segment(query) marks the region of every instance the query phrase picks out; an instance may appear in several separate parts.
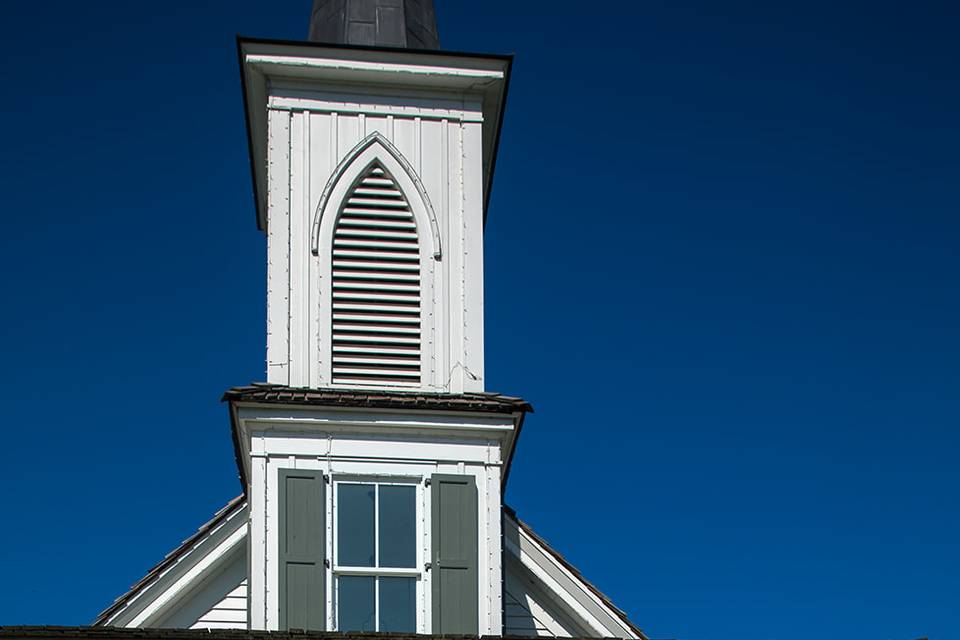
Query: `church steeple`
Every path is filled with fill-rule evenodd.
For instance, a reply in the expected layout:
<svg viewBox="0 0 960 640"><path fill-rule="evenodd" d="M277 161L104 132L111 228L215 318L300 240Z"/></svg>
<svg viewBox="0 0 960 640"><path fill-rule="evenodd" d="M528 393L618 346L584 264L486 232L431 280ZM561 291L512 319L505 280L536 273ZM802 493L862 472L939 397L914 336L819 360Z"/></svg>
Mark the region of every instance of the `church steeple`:
<svg viewBox="0 0 960 640"><path fill-rule="evenodd" d="M434 7L432 0L314 0L309 33L309 40L327 44L339 44L418 49L439 49L439 40Z"/></svg>
<svg viewBox="0 0 960 640"><path fill-rule="evenodd" d="M311 36L326 43L240 40L259 224L268 236L267 382L295 387L385 389L447 393L484 391L483 266L483 220L491 181L510 60L502 56L466 56L422 49L438 45L432 2L425 0L315 0ZM358 49L344 45L379 45L372 49Z"/></svg>

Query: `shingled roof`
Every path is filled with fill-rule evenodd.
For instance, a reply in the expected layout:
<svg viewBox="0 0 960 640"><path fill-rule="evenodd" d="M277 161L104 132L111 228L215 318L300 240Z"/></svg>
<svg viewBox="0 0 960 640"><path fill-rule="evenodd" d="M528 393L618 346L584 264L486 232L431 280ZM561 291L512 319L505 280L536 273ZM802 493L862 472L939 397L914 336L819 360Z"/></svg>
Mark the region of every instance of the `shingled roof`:
<svg viewBox="0 0 960 640"><path fill-rule="evenodd" d="M525 522L518 517L516 510L504 503L503 508L504 513L516 522L517 526L521 529L540 545L542 549L566 569L603 603L606 607L641 639L646 640L647 636L640 628L631 621L625 612L614 604L611 599L602 592L591 582L572 564L544 538L538 534Z"/></svg>
<svg viewBox="0 0 960 640"><path fill-rule="evenodd" d="M298 388L266 383L255 383L247 386L233 387L224 393L222 401L235 402L388 409L421 409L509 414L534 412L532 406L524 400L495 393L475 392L457 394L367 390Z"/></svg>
<svg viewBox="0 0 960 640"><path fill-rule="evenodd" d="M122 638L138 638L144 640L191 640L196 637L211 640L287 640L287 636L301 640L328 638L339 640L368 637L368 634L310 633L251 632L244 630L213 630L214 637L208 637L207 632L200 630L131 629L99 626L106 624L110 617L134 598L166 569L190 551L200 539L232 514L245 506L245 496L241 495L234 498L191 536L169 554L109 607L98 615L93 627L68 627L46 626L0 627L0 637L46 639L89 638L93 640L112 640ZM619 608L560 553L518 516L512 507L504 505L503 512L537 542L550 555L582 582L585 587L599 598L606 607L642 639L648 638L643 631L632 622L624 611ZM404 640L403 635L389 634L390 640ZM111 631L120 631L119 635L111 635ZM416 636L417 640L423 640L426 636ZM182 630L187 635L178 635Z"/></svg>
<svg viewBox="0 0 960 640"><path fill-rule="evenodd" d="M266 631L219 629L181 629L69 626L0 626L0 638L12 640L221 640L427 640L432 638L447 640L531 640L526 636L424 635L393 633L327 632L298 631ZM575 638L569 640L588 640Z"/></svg>
<svg viewBox="0 0 960 640"><path fill-rule="evenodd" d="M99 614L93 624L98 625L106 624L112 616L126 605L146 587L155 580L167 569L173 565L209 533L246 505L246 496L241 494L231 500L193 534L182 542L178 547L166 555L162 560L149 570L145 576L131 586L129 590L119 597L108 607ZM60 629L60 627L23 627L27 629ZM0 633L5 628L0 626Z"/></svg>

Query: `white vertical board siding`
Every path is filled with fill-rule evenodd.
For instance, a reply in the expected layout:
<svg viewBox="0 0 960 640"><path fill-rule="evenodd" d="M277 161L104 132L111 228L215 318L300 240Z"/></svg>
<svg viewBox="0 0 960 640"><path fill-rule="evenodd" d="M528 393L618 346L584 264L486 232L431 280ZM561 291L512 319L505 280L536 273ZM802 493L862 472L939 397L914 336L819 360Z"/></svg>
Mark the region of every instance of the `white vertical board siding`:
<svg viewBox="0 0 960 640"><path fill-rule="evenodd" d="M445 190L443 207L446 212L446 224L451 250L449 270L444 296L448 301L444 322L448 330L447 352L450 358L446 364L451 392L464 392L464 372L465 360L463 347L464 309L465 288L473 285L465 280L464 264L465 258L463 236L464 227L462 195L464 172L459 123L443 120L441 151L443 162L443 181Z"/></svg>
<svg viewBox="0 0 960 640"><path fill-rule="evenodd" d="M463 266L463 288L462 319L463 327L462 348L458 351L464 354L463 391L483 391L484 387L483 277L483 230L482 226L483 204L482 173L472 168L481 166L482 148L482 137L481 124L477 122L465 122L460 127L460 140L462 185L461 204L462 209L461 220Z"/></svg>
<svg viewBox="0 0 960 640"><path fill-rule="evenodd" d="M308 337L309 317L308 303L311 284L309 278L309 241L310 207L309 178L311 164L309 154L309 115L301 111L292 113L290 128L289 241L289 321L290 343L289 356L290 384L294 386L305 386L309 384L309 341Z"/></svg>
<svg viewBox="0 0 960 640"><path fill-rule="evenodd" d="M269 114L268 167L268 176L267 280L267 378L270 383L285 384L289 383L289 279L289 166L290 113L286 111L271 110Z"/></svg>
<svg viewBox="0 0 960 640"><path fill-rule="evenodd" d="M309 187L311 196L307 213L309 226L313 224L315 201L323 191L327 179L335 167L335 146L334 118L328 113L310 113L310 166ZM309 300L307 310L309 317L309 386L315 388L329 385L329 380L322 376L321 353L331 345L330 338L321 334L321 324L319 314L310 312L321 308L321 296L328 284L320 280L321 269L318 261L308 252L306 257L309 261Z"/></svg>
<svg viewBox="0 0 960 640"><path fill-rule="evenodd" d="M397 148L410 162L414 169L418 174L422 173L418 167L415 141L417 133L417 125L415 120L411 118L393 118L393 133L391 141Z"/></svg>
<svg viewBox="0 0 960 640"><path fill-rule="evenodd" d="M347 155L350 150L361 140L361 124L362 120L361 115L350 115L340 114L337 119L338 129L337 136L338 150L337 159L338 161Z"/></svg>
<svg viewBox="0 0 960 640"><path fill-rule="evenodd" d="M455 260L455 251L450 247L446 227L449 215L445 205L447 198L446 165L444 161L442 129L443 125L441 121L428 119L415 120L415 130L419 134L416 141L422 182L433 203L439 219L441 239L447 247L443 260L437 267L439 271L438 276L441 282L450 269ZM424 355L440 380L438 385L442 391L447 389L446 367L444 362L445 346L431 328L426 329L432 334L427 337L429 352ZM433 313L431 325L444 327L444 309L450 303L442 287L437 287L435 278L431 293L438 302Z"/></svg>
<svg viewBox="0 0 960 640"><path fill-rule="evenodd" d="M426 390L458 392L483 389L482 222L482 164L480 107L464 96L459 103L470 107L460 111L451 110L451 94L422 94L391 95L387 88L381 96L352 95L349 88L324 87L313 99L299 86L296 100L285 97L283 87L273 86L270 100L268 142L268 381L293 386L321 387L336 384L331 378L332 351L329 301L332 283L324 280L323 261L329 260L331 247L325 246L314 253L311 239L316 232L320 199L339 163L368 135L377 132L394 145L412 172L411 178L420 184L435 217L442 254L422 263L422 377L414 387ZM392 113L384 114L383 101L393 104ZM376 380L359 386L382 387ZM428 229L420 228L421 242ZM403 193L409 199L417 194Z"/></svg>

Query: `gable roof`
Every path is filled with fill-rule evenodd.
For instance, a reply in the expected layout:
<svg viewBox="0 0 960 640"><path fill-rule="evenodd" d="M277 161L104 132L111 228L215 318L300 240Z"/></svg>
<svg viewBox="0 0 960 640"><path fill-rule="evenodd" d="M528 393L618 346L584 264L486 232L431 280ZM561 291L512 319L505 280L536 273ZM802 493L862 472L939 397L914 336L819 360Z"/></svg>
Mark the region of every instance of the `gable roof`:
<svg viewBox="0 0 960 640"><path fill-rule="evenodd" d="M641 639L647 640L645 633L629 619L626 613L614 604L610 598L603 593L593 584L585 578L583 574L526 523L518 518L516 512L512 507L504 505L504 514L516 523L519 528L532 539L552 558L565 569L591 593L618 619Z"/></svg>
<svg viewBox="0 0 960 640"><path fill-rule="evenodd" d="M245 496L240 495L230 501L192 535L167 555L125 593L116 599L112 605L99 614L91 627L0 627L0 637L9 636L15 631L24 634L11 637L36 638L60 638L77 637L109 639L134 636L98 634L96 630L121 629L107 626L113 618L156 583L166 572L179 562L193 566L201 560L204 552L200 544L213 532L246 507ZM505 516L509 518L545 552L574 577L584 588L595 596L607 610L642 640L648 637L605 595L591 583L565 558L527 524L518 518L514 509L505 505L503 509ZM364 634L301 634L286 634L275 632L273 636L259 635L267 632L255 632L223 630L213 630L214 635L227 640L253 640L257 638L283 638L292 635L302 639L303 635L344 639L368 637ZM144 640L208 638L206 631L184 630L184 635L149 635L157 629L129 629L130 632L141 631L140 635L135 636Z"/></svg>
<svg viewBox="0 0 960 640"><path fill-rule="evenodd" d="M0 626L0 638L12 640L385 640L424 640L428 639L447 640L454 638L458 640L531 640L528 636L426 635L395 633L321 632L295 630L285 631L267 631L236 629L200 629L132 628L82 626ZM586 638L572 638L568 640L589 640Z"/></svg>
<svg viewBox="0 0 960 640"><path fill-rule="evenodd" d="M193 534L185 540L176 548L165 556L161 561L149 570L145 576L131 586L129 590L120 596L107 608L101 612L93 622L94 626L104 625L149 587L157 581L165 572L195 549L202 540L246 506L245 496L239 495L231 500ZM56 629L56 627L37 627L42 628Z"/></svg>

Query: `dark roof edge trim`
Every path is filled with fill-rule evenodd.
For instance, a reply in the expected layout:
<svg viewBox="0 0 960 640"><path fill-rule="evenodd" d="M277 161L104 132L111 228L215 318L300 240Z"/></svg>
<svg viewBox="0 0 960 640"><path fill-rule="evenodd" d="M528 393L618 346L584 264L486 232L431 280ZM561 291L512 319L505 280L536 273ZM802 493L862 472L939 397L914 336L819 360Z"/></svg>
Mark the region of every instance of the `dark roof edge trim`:
<svg viewBox="0 0 960 640"><path fill-rule="evenodd" d="M442 411L446 413L481 413L489 415L512 416L516 426L510 451L500 485L505 488L526 415L534 412L533 406L521 399L490 393L445 394L437 393L398 392L294 388L280 385L259 383L253 385L228 389L220 400L228 404L235 461L242 492L246 495L248 484L241 450L240 429L237 417L238 404L271 406L276 405L324 407L338 409L370 409L384 411ZM271 393L327 394L341 397L339 401L334 398L309 401L290 398L275 398L249 397L248 394ZM444 400L452 403L458 400L480 404L485 402L489 405L484 407L443 404ZM386 398L381 400L361 401L371 395ZM424 400L423 404L417 405L410 402L418 398ZM426 400L432 400L439 403L431 406ZM351 395L356 398L356 402L350 402Z"/></svg>
<svg viewBox="0 0 960 640"><path fill-rule="evenodd" d="M229 388L221 398L221 402L275 405L297 405L342 408L376 409L406 411L437 411L507 415L534 413L533 406L520 398L485 392L444 393L432 392L402 391L292 387L284 385L265 383L255 383L247 386Z"/></svg>
<svg viewBox="0 0 960 640"><path fill-rule="evenodd" d="M116 599L110 606L99 614L90 628L102 628L106 621L127 604L145 587L155 578L166 569L173 564L206 535L232 515L246 506L246 496L242 493L231 500L193 534L167 555L164 559L149 570L145 576L131 586L129 590ZM75 627L22 627L31 629L60 628L70 629ZM5 627L0 627L1 632Z"/></svg>
<svg viewBox="0 0 960 640"><path fill-rule="evenodd" d="M491 59L507 61L513 61L514 54L501 54L455 51L443 49L423 49L400 47L389 47L351 44L332 44L309 41L278 39L251 37L237 34L238 44L260 44L282 46L307 47L321 49L336 49L390 53L419 54L436 57L459 57L481 59Z"/></svg>
<svg viewBox="0 0 960 640"><path fill-rule="evenodd" d="M26 638L67 640L85 638L106 640L116 638L126 639L133 638L147 640L207 640L211 639L238 640L268 639L273 640L373 640L387 638L394 640L454 639L459 640L530 640L529 636L420 635L397 633L321 632L296 630L288 631L273 631L238 629L191 629L72 626L0 626L0 637L13 639ZM595 638L569 638L568 640L604 640Z"/></svg>
<svg viewBox="0 0 960 640"><path fill-rule="evenodd" d="M499 54L397 47L384 47L361 45L321 43L317 42L249 37L237 34L236 38L238 59L241 77L241 89L243 93L244 117L248 143L248 149L257 229L263 232L264 226L261 222L259 189L257 185L253 138L245 75L243 49L244 44L258 44L303 47L322 49L337 49L389 53L399 53L441 57L456 57L498 60L506 63L496 126L496 132L491 151L489 174L486 181L482 217L483 228L485 228L493 186L502 128L504 121L514 58L514 54Z"/></svg>
<svg viewBox="0 0 960 640"><path fill-rule="evenodd" d="M511 55L505 59L507 63L504 75L503 88L496 127L496 135L492 146L489 173L487 180L486 191L484 199L482 217L482 224L484 231L485 229L491 196L493 189L495 170L499 153L499 147L503 125L505 118L506 107L510 84L513 62L513 56Z"/></svg>
<svg viewBox="0 0 960 640"><path fill-rule="evenodd" d="M519 418L516 422L516 426L513 437L509 454L505 463L503 475L501 482L501 496L506 487L512 465L513 459L518 446L519 441L526 416L526 412L520 414ZM531 407L530 413L533 412Z"/></svg>
<svg viewBox="0 0 960 640"><path fill-rule="evenodd" d="M247 88L242 44L244 40L241 35L236 34L236 43L243 103L244 117L251 177L256 223L258 231L264 231L264 227L261 223L260 208L260 197L256 171L255 155L249 102Z"/></svg>
<svg viewBox="0 0 960 640"><path fill-rule="evenodd" d="M602 592L594 585L575 567L561 554L548 543L543 537L538 534L525 522L518 517L516 510L504 503L503 508L505 513L515 521L520 528L542 546L545 551L580 581L620 620L643 640L649 640L648 636L635 624L630 620L624 611L619 608Z"/></svg>

